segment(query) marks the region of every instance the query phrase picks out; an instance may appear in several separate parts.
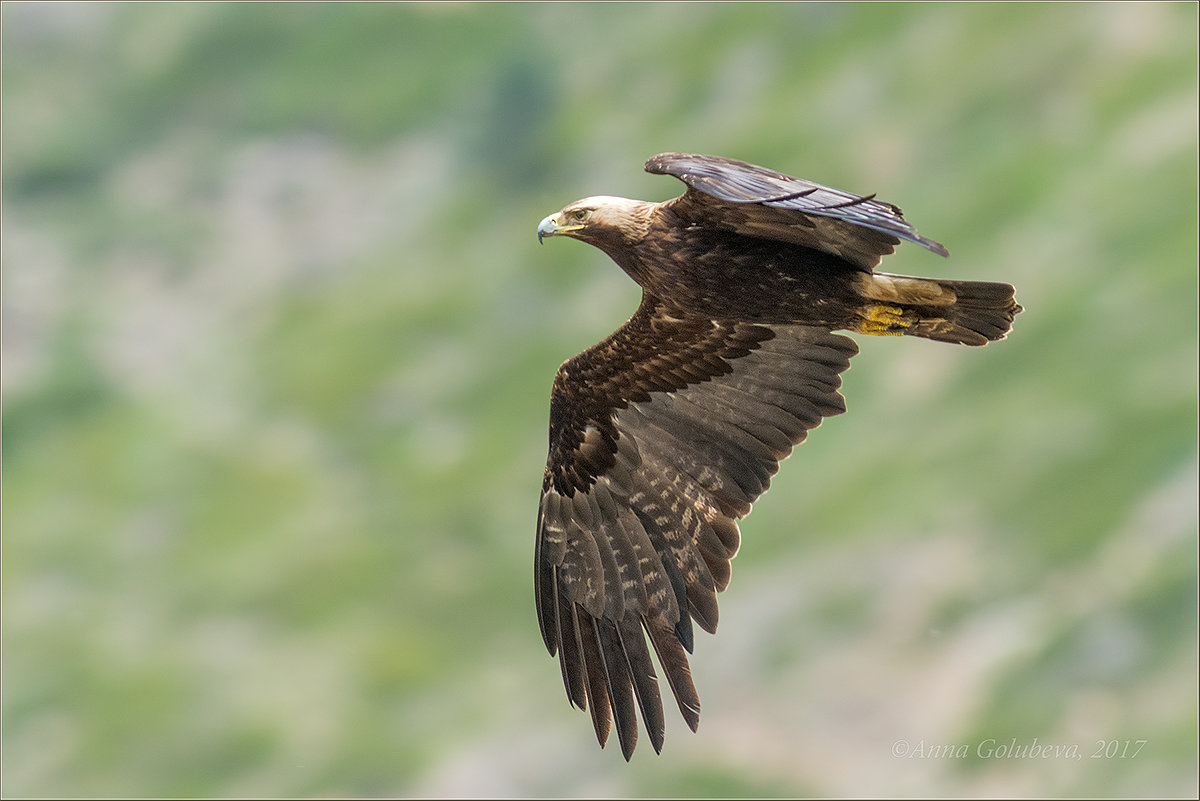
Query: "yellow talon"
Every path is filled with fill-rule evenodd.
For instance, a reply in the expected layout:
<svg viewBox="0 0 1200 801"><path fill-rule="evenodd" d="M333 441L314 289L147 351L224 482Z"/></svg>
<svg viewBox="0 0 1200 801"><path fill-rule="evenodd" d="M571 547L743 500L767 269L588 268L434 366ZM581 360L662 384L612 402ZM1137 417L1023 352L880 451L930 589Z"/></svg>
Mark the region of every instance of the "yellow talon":
<svg viewBox="0 0 1200 801"><path fill-rule="evenodd" d="M859 333L877 336L900 336L910 324L903 319L903 310L897 307L880 304L875 304L869 307L865 318L858 329Z"/></svg>

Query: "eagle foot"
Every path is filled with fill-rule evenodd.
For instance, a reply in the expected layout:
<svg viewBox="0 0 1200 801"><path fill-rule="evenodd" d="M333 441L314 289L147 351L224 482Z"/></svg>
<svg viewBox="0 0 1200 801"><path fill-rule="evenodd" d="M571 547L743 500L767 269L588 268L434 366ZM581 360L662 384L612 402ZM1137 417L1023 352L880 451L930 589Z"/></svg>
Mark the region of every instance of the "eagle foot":
<svg viewBox="0 0 1200 801"><path fill-rule="evenodd" d="M904 319L904 312L901 308L884 304L872 304L863 310L862 321L855 330L859 333L876 336L902 336L913 323Z"/></svg>

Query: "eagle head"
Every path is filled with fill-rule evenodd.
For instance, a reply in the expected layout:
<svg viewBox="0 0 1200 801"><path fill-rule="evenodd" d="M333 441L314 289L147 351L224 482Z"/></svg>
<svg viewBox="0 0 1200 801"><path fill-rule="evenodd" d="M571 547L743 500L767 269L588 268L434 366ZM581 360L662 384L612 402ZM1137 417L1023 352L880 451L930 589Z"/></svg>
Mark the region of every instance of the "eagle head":
<svg viewBox="0 0 1200 801"><path fill-rule="evenodd" d="M635 243L644 235L649 223L649 210L654 204L625 198L606 196L595 196L573 202L557 213L546 217L538 225L537 233L540 244L544 237L565 235L587 242L605 250L616 247L625 247Z"/></svg>

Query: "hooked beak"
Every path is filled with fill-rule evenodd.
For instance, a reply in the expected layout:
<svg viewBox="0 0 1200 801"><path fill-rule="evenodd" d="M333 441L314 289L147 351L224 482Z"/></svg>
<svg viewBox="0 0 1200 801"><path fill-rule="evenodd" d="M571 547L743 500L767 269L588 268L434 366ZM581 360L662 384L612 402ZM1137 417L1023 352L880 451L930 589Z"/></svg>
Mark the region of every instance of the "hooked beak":
<svg viewBox="0 0 1200 801"><path fill-rule="evenodd" d="M582 224L559 226L557 223L558 214L545 217L539 224L537 230L539 244L542 244L542 238L569 233L584 228Z"/></svg>
<svg viewBox="0 0 1200 801"><path fill-rule="evenodd" d="M544 218L539 224L537 229L537 233L539 244L541 244L544 237L556 235L558 228L555 222L555 215L551 215Z"/></svg>

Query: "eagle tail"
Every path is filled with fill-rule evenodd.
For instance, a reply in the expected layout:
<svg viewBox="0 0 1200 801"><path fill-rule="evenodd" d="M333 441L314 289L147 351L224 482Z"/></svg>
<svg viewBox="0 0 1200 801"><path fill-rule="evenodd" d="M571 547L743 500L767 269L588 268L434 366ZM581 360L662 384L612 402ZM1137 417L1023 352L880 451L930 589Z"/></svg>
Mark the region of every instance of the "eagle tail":
<svg viewBox="0 0 1200 801"><path fill-rule="evenodd" d="M874 335L909 335L940 341L978 346L1004 338L1011 328L1015 316L1024 309L1014 301L1014 286L1002 283L915 278L879 273L863 275L863 294L868 301L858 311L857 332Z"/></svg>

